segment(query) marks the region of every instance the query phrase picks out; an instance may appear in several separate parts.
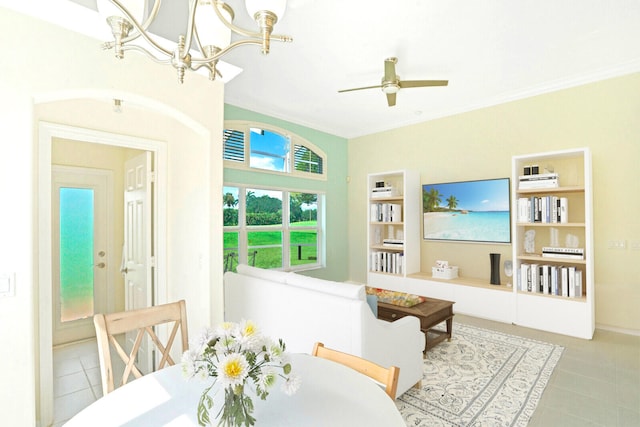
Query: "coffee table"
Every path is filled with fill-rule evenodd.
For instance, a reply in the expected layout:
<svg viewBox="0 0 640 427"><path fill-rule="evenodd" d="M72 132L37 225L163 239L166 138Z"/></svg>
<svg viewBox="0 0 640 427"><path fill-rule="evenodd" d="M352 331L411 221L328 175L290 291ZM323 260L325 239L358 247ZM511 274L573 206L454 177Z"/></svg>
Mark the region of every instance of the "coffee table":
<svg viewBox="0 0 640 427"><path fill-rule="evenodd" d="M411 307L406 307L380 302L378 302L378 318L387 321L394 321L406 316L414 316L420 319L420 323L421 331L425 333L425 347L424 354L429 349L445 339L451 340L452 334L452 322L454 314L452 309L454 302L445 300L424 297L425 301ZM446 331L438 330L433 328L442 322L446 322Z"/></svg>

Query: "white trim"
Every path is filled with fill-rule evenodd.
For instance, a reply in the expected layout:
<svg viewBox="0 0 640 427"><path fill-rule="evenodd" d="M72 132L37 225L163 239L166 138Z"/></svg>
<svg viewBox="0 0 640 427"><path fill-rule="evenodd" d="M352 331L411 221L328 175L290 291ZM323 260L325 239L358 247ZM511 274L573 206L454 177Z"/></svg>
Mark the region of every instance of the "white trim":
<svg viewBox="0 0 640 427"><path fill-rule="evenodd" d="M625 328L621 328L613 326L600 324L596 323L596 328L597 330L601 330L619 333L634 336L640 336L640 330L631 329Z"/></svg>
<svg viewBox="0 0 640 427"><path fill-rule="evenodd" d="M38 318L40 390L39 396L40 404L40 422L45 425L53 420L52 334L51 329L52 315L51 311L52 291L50 284L52 279L51 262L51 140L56 137L86 142L132 148L154 152L156 161L156 201L154 208L155 224L154 239L156 247L156 265L167 265L167 215L166 211L167 201L167 147L165 142L147 139L40 121L38 136L38 191L39 277L39 314ZM166 269L155 269L155 276L154 280L157 291L157 303L167 302L168 289Z"/></svg>

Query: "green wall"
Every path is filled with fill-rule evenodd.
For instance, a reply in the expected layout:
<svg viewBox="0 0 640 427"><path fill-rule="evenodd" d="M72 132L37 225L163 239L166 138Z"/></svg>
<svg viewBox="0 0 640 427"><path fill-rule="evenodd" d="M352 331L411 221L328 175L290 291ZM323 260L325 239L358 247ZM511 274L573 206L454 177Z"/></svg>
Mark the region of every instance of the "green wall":
<svg viewBox="0 0 640 427"><path fill-rule="evenodd" d="M325 204L326 220L325 226L326 238L326 268L307 272L305 274L312 276L341 281L348 279L347 240L347 143L346 139L237 107L225 103L224 120L245 120L269 124L292 132L318 146L327 156L327 181L322 180L286 177L275 174L253 172L225 167L224 174L224 182L239 184L256 184L294 189L324 192L326 196Z"/></svg>

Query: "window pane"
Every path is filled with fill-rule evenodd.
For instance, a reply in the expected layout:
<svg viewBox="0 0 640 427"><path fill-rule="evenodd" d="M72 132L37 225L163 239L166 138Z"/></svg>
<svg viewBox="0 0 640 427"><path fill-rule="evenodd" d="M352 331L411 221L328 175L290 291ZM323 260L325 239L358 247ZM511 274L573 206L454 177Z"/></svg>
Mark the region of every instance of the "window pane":
<svg viewBox="0 0 640 427"><path fill-rule="evenodd" d="M60 209L60 280L61 322L76 320L93 316L94 302L93 248L94 244L94 193L93 189L71 188L61 188L59 197Z"/></svg>
<svg viewBox="0 0 640 427"><path fill-rule="evenodd" d="M223 133L223 160L230 160L240 162L244 162L245 157L244 154L245 145L244 136L244 132L237 130L229 129L225 129Z"/></svg>
<svg viewBox="0 0 640 427"><path fill-rule="evenodd" d="M278 191L274 191L253 189L247 189L246 198L246 224L252 226L275 225L282 225L282 192Z"/></svg>
<svg viewBox="0 0 640 427"><path fill-rule="evenodd" d="M290 231L290 265L295 266L295 265L312 264L317 263L317 230L303 230L299 231Z"/></svg>
<svg viewBox="0 0 640 427"><path fill-rule="evenodd" d="M283 172L289 172L290 154L290 139L284 135L258 128L251 128L250 135L250 146L251 150L250 161L250 167Z"/></svg>
<svg viewBox="0 0 640 427"><path fill-rule="evenodd" d="M223 247L223 259L224 271L235 271L238 263L239 245L238 247L239 232L224 232L223 235L224 242Z"/></svg>
<svg viewBox="0 0 640 427"><path fill-rule="evenodd" d="M311 226L315 227L317 224L317 205L318 195L313 193L302 193L290 192L290 209L289 222L291 226Z"/></svg>
<svg viewBox="0 0 640 427"><path fill-rule="evenodd" d="M282 231L253 231L247 233L248 237L248 264L254 266L261 268L282 268Z"/></svg>
<svg viewBox="0 0 640 427"><path fill-rule="evenodd" d="M318 174L323 174L323 159L307 147L300 145L295 145L294 150L294 168L296 171L300 171Z"/></svg>
<svg viewBox="0 0 640 427"><path fill-rule="evenodd" d="M239 192L238 188L234 187L223 187L223 226L238 226L238 207L239 197L238 199Z"/></svg>

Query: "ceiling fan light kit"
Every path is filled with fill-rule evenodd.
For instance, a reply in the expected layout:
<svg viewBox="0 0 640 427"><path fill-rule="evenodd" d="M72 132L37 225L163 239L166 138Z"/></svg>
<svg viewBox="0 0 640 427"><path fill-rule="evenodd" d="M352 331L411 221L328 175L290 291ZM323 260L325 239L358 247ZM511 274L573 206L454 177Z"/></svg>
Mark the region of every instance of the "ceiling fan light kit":
<svg viewBox="0 0 640 427"><path fill-rule="evenodd" d="M398 61L396 57L390 57L385 60L384 68L385 72L380 85L379 85L339 90L339 93L366 89L379 88L386 94L388 106L394 106L396 103L396 94L403 88L429 87L438 86L448 86L448 80L412 80L402 81L396 72L395 65Z"/></svg>
<svg viewBox="0 0 640 427"><path fill-rule="evenodd" d="M292 42L291 36L272 34L274 26L283 15L286 8L286 0L246 0L245 5L248 13L258 25L258 31L248 31L233 24L235 14L232 8L221 0L189 0L189 10L186 35L181 33L174 49L168 49L157 42L148 32L148 28L157 16L160 6L161 0L153 0L153 7L148 7L149 0L97 0L98 11L106 20L111 29L114 40L103 44L103 49L113 49L116 57L122 59L126 50L133 50L145 54L156 62L172 65L176 69L179 82L183 83L186 70L198 70L202 68L207 70L211 81L221 74L216 67L219 59L234 48L244 45L259 45L263 54L269 54L271 41ZM231 42L231 33L241 35L241 39ZM145 10L149 11L145 19Z"/></svg>

